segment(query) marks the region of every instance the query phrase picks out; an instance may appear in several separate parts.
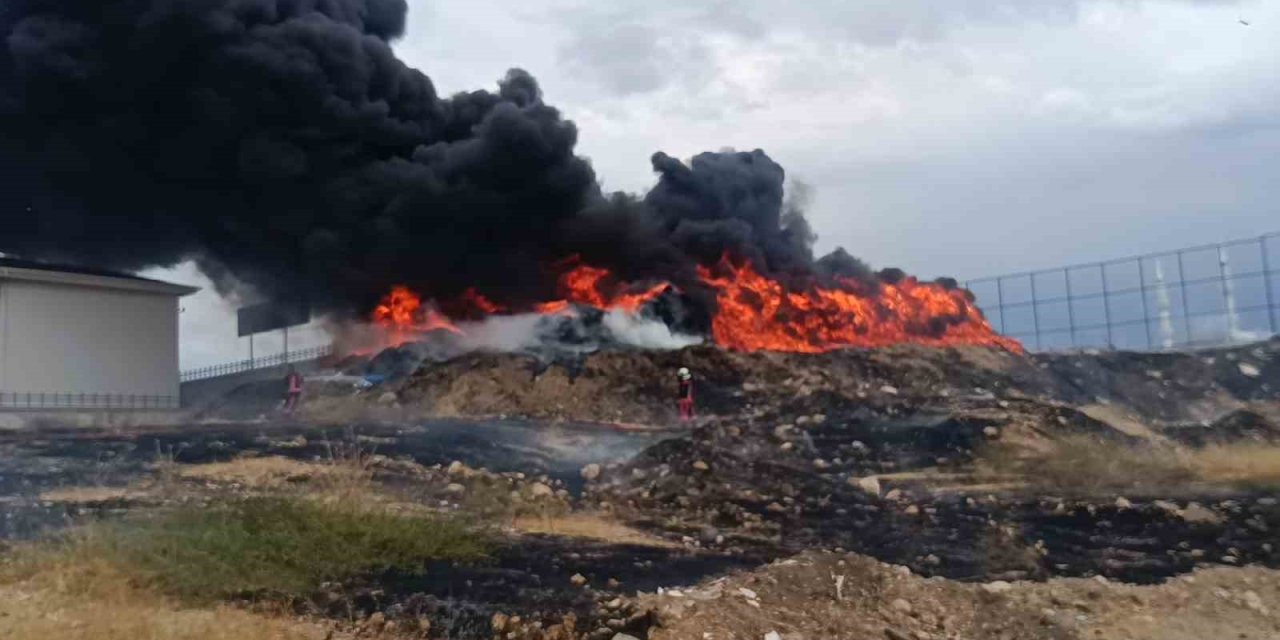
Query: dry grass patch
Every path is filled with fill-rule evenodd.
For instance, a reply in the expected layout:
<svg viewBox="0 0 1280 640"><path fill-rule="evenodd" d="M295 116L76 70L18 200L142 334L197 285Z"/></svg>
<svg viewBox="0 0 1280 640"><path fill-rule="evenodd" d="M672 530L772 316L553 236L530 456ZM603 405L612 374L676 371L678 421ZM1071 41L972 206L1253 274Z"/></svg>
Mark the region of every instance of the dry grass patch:
<svg viewBox="0 0 1280 640"><path fill-rule="evenodd" d="M227 484L234 483L255 488L278 488L285 485L350 472L344 465L309 463L278 456L238 458L230 461L191 465L178 465L169 470L173 475L183 479Z"/></svg>
<svg viewBox="0 0 1280 640"><path fill-rule="evenodd" d="M1054 441L1052 451L1046 454L1028 456L1012 447L993 445L983 451L981 458L988 473L1001 474L1016 474L1026 478L1027 482L1043 490L1066 494L1079 493L1085 494L1121 489L1162 488L1195 480L1195 475L1187 465L1181 451L1173 447L1148 444L1135 445L1084 435L1062 437Z"/></svg>
<svg viewBox="0 0 1280 640"><path fill-rule="evenodd" d="M562 536L584 538L619 544L628 544L667 548L674 548L679 546L672 542L646 533L604 516L586 513L577 513L550 517L521 516L514 519L513 527L522 533L549 534Z"/></svg>
<svg viewBox="0 0 1280 640"><path fill-rule="evenodd" d="M0 638L90 640L317 640L328 637L328 627L221 606L206 609L185 607L139 583L137 576L86 547L52 548L38 545L22 548L5 556L0 564Z"/></svg>
<svg viewBox="0 0 1280 640"><path fill-rule="evenodd" d="M1017 474L1041 489L1068 494L1120 490L1167 489L1172 486L1192 484L1213 484L1255 488L1280 485L1280 446L1245 443L1212 446L1196 449L1156 443L1128 444L1087 436L1069 436L1055 441L1053 451L1047 454L1028 456L1012 447L990 446L980 456L982 473L994 478L1002 474Z"/></svg>
<svg viewBox="0 0 1280 640"><path fill-rule="evenodd" d="M149 593L128 591L125 586L115 599L102 600L71 597L56 591L20 586L0 586L0 637L18 639L103 640L321 640L331 637L324 626L269 617L224 606L211 609L182 608Z"/></svg>
<svg viewBox="0 0 1280 640"><path fill-rule="evenodd" d="M1280 446L1272 446L1252 444L1231 444L1210 446L1187 454L1188 465L1200 479L1206 481L1256 487L1280 485Z"/></svg>
<svg viewBox="0 0 1280 640"><path fill-rule="evenodd" d="M136 493L126 488L118 487L77 486L60 488L40 493L39 500L47 502L87 504L127 500L139 497Z"/></svg>

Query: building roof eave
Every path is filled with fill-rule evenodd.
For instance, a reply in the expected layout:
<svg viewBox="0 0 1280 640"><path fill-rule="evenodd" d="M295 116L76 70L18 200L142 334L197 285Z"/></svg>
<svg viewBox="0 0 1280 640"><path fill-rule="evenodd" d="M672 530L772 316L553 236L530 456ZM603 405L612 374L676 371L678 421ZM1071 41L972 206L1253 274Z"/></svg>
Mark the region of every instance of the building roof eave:
<svg viewBox="0 0 1280 640"><path fill-rule="evenodd" d="M165 294L181 297L198 292L201 288L155 280L127 277L80 273L35 268L0 266L0 279L5 279L118 289L160 294Z"/></svg>

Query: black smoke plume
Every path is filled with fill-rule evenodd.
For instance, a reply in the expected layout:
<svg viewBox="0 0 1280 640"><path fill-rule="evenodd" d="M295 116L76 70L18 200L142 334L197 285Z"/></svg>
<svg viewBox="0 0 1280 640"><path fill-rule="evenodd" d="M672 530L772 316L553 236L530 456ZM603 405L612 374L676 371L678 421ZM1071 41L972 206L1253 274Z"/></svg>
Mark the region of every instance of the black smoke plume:
<svg viewBox="0 0 1280 640"><path fill-rule="evenodd" d="M440 97L428 77L397 59L389 44L404 32L406 0L4 0L0 14L0 251L21 256L132 270L194 259L225 294L247 286L256 298L306 298L320 311L364 314L392 284L406 284L429 295L451 296L471 286L504 303L551 298L555 279L546 266L572 253L630 279L663 278L696 290L695 264L715 262L727 250L794 286L839 274L873 282L875 275L843 251L814 261L812 232L797 208L784 201L784 170L761 151L700 154L688 166L660 152L651 159L660 181L645 197L602 193L589 163L574 153L577 128L544 100L533 76L513 68L496 89Z"/></svg>

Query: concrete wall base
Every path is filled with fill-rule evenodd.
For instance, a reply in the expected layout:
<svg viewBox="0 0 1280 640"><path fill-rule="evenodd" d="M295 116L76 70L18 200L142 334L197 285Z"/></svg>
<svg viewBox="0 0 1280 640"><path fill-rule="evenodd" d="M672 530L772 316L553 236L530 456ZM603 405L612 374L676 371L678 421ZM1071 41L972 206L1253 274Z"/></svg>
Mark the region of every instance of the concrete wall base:
<svg viewBox="0 0 1280 640"><path fill-rule="evenodd" d="M164 426L181 424L189 419L189 413L181 410L95 410L51 409L49 410L0 410L0 430L12 430L50 428L123 428L138 426Z"/></svg>

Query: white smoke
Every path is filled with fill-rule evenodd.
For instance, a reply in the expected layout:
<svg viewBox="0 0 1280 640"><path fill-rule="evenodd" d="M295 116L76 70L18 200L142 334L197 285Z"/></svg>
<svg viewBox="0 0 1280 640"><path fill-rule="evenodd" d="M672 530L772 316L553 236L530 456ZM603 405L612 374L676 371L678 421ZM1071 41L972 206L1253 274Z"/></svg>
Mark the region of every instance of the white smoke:
<svg viewBox="0 0 1280 640"><path fill-rule="evenodd" d="M541 349L562 349L568 351L592 350L604 345L627 346L649 349L677 349L700 343L702 338L674 332L660 320L620 310L612 310L604 313L597 326L588 326L580 314L571 309L559 314L548 315L532 313L510 315L490 316L481 321L460 323L458 326L462 333L460 342L468 350L481 350L507 352Z"/></svg>
<svg viewBox="0 0 1280 640"><path fill-rule="evenodd" d="M619 342L628 345L648 349L677 349L701 343L700 337L673 332L664 322L617 310L611 310L604 315L603 324Z"/></svg>
<svg viewBox="0 0 1280 640"><path fill-rule="evenodd" d="M561 353L569 354L591 352L603 347L631 347L647 349L677 349L701 343L702 337L674 332L662 320L620 310L609 311L598 316L571 308L557 314L527 313L489 316L480 321L458 322L455 331L438 330L425 333L392 336L385 328L365 323L346 323L330 327L338 352L375 354L385 348L403 343L417 343L413 350L422 357L437 361L476 351L512 353L518 352Z"/></svg>
<svg viewBox="0 0 1280 640"><path fill-rule="evenodd" d="M459 323L459 328L462 333L459 342L465 351L485 350L503 352L512 352L530 349L540 345L539 328L545 317L539 314L529 313L525 314L488 316L483 321Z"/></svg>

